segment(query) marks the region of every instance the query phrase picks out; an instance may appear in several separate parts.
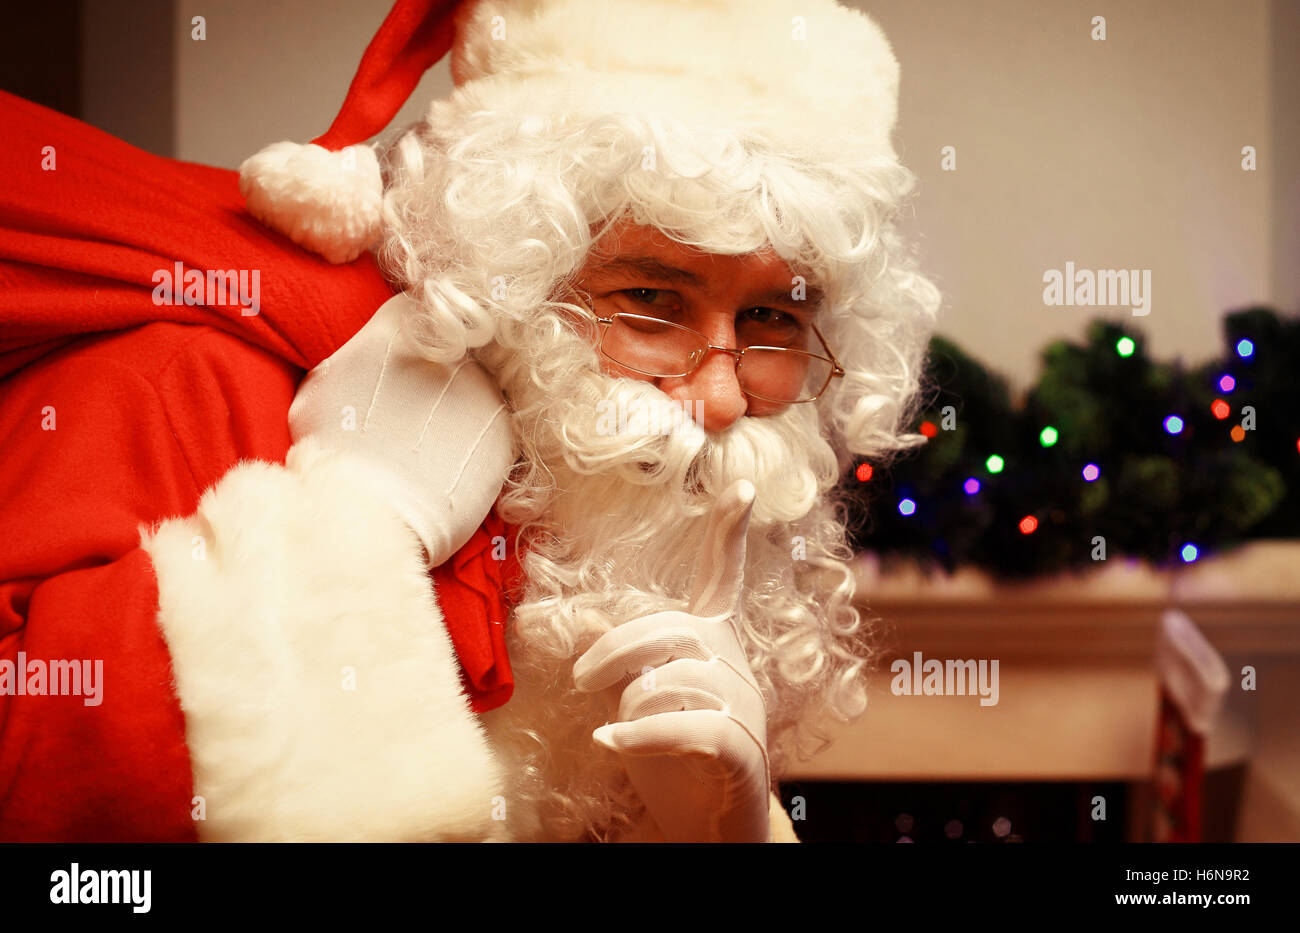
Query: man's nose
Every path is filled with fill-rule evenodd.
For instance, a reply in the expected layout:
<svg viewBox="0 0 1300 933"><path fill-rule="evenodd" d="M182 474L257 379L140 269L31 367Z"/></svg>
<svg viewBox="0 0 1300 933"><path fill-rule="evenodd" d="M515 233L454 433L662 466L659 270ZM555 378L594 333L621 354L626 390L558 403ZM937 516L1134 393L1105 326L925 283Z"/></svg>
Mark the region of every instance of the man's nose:
<svg viewBox="0 0 1300 933"><path fill-rule="evenodd" d="M748 399L741 389L736 370L735 355L711 349L697 369L684 377L665 377L660 380L660 390L676 401L689 404L689 409L701 427L710 432L722 432L748 411ZM709 340L716 346L734 346L734 335L722 337L716 335Z"/></svg>

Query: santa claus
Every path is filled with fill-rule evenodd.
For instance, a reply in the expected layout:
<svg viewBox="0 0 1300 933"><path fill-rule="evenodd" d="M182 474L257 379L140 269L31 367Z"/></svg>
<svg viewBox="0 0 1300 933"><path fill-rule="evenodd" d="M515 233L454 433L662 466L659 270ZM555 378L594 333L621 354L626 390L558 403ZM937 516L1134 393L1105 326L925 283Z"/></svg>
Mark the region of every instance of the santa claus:
<svg viewBox="0 0 1300 933"><path fill-rule="evenodd" d="M143 528L139 546L156 578L156 623L170 665L192 787L188 813L198 839L604 840L741 841L796 840L774 789L791 762L817 748L827 721L861 715L873 642L857 608L836 484L856 455L880 459L922 440L906 431L938 299L895 231L894 216L914 182L891 148L899 69L885 37L869 17L828 0L718 3L483 0L465 4L399 3L370 48L338 122L315 146L273 145L244 164L240 188L257 218L333 262L356 265L372 251L399 292L295 387L287 457L244 459L205 489L197 507ZM356 143L374 134L449 42L456 90L376 156ZM458 631L459 605L449 567L466 578L470 551L507 594L474 647ZM30 839L39 825L10 801L0 816ZM22 753L9 753L9 774L21 777ZM75 817L58 824L75 839Z"/></svg>

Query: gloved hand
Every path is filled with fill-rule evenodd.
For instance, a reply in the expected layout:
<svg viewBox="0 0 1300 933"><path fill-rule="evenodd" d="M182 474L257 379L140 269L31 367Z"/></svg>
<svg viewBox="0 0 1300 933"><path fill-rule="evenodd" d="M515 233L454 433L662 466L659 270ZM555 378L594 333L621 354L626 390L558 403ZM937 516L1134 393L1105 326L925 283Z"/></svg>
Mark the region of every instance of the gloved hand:
<svg viewBox="0 0 1300 933"><path fill-rule="evenodd" d="M741 596L747 531L755 490L747 480L739 480L720 496L709 518L702 565L696 576L688 612L661 611L624 623L604 634L574 665L575 684L583 692L605 691L620 720L594 730L594 741L622 754L631 782L669 842L770 842L769 807L770 773L766 741L767 709L743 649L734 617Z"/></svg>
<svg viewBox="0 0 1300 933"><path fill-rule="evenodd" d="M391 489L393 506L424 544L429 566L439 566L468 541L492 507L516 456L507 410L496 382L477 362L469 358L448 366L420 357L401 329L403 318L415 301L401 293L385 303L356 335L308 374L300 386L289 411L289 428L294 443L309 435L328 448L353 451L385 473Z"/></svg>

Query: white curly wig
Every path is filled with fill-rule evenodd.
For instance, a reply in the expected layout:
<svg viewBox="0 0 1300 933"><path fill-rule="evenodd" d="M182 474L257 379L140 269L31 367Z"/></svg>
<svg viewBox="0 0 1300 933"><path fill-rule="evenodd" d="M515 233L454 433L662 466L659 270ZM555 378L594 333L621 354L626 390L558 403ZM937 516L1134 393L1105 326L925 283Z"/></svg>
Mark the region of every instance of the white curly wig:
<svg viewBox="0 0 1300 933"><path fill-rule="evenodd" d="M825 719L852 720L866 708L865 678L874 654L871 624L856 608L842 504L831 494L856 455L880 462L924 439L906 430L917 407L918 382L941 297L921 274L894 225L916 177L888 154L823 163L791 153L756 133L693 126L664 114L624 112L578 117L542 85L523 111L485 107L472 82L432 106L425 121L401 135L384 153L383 262L388 273L421 303L418 338L429 358L446 363L471 352L497 377L507 397L522 455L497 505L501 516L518 526L528 583L506 633L517 686L513 700L483 718L511 765L516 839L614 839L638 817L638 805L614 755L591 743L590 733L609 713L596 699L572 690L571 662L613 625L650 612L679 607L695 554L676 543L697 532L713 497L738 475L755 481L757 496L750 532L741 623L752 668L767 701L773 775L825 744ZM597 401L632 397L652 406L669 402L652 384L602 375L597 352L573 324L573 278L615 222L629 219L706 252L740 256L769 248L825 293L818 325L846 372L816 402L790 406L778 416L745 418L712 440L693 423L667 435L606 437L591 426Z"/></svg>

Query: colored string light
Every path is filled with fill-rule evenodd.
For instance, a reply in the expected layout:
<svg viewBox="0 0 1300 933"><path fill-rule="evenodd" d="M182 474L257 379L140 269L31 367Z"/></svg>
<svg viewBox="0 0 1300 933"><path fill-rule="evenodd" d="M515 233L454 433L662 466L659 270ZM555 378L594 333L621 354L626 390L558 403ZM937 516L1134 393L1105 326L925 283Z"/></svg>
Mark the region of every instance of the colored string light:
<svg viewBox="0 0 1300 933"><path fill-rule="evenodd" d="M916 505L915 501L909 498L904 498L899 502L898 507L899 512L905 516L909 516L915 513L916 509Z"/></svg>
<svg viewBox="0 0 1300 933"><path fill-rule="evenodd" d="M975 495L980 491L981 485L979 480L974 477L969 477L964 481L963 486L964 491L969 495Z"/></svg>
<svg viewBox="0 0 1300 933"><path fill-rule="evenodd" d="M1130 338L1126 336L1118 339L1116 343L1116 350L1119 356L1127 358L1132 355L1135 349L1135 342Z"/></svg>
<svg viewBox="0 0 1300 933"><path fill-rule="evenodd" d="M994 454L986 459L986 467L990 473L995 474L1000 473L1005 466L1005 462L1001 456Z"/></svg>
<svg viewBox="0 0 1300 933"><path fill-rule="evenodd" d="M1255 347L1252 341L1246 338L1241 338L1236 345L1236 350L1239 356L1244 359L1252 357L1255 351Z"/></svg>
<svg viewBox="0 0 1300 933"><path fill-rule="evenodd" d="M867 463L860 463L856 469L856 476L859 481L866 482L872 478L874 470L872 465Z"/></svg>
<svg viewBox="0 0 1300 933"><path fill-rule="evenodd" d="M1040 444L1045 448L1050 447L1056 444L1059 438L1059 433L1055 427L1049 425L1043 428L1039 435Z"/></svg>
<svg viewBox="0 0 1300 933"><path fill-rule="evenodd" d="M920 426L920 433L927 438L932 438L936 436L938 432L937 426L933 422L926 420Z"/></svg>
<svg viewBox="0 0 1300 933"><path fill-rule="evenodd" d="M1211 409L1215 418L1219 420L1225 420L1231 413L1231 409L1227 402L1222 399L1216 399L1212 404Z"/></svg>
<svg viewBox="0 0 1300 933"><path fill-rule="evenodd" d="M1235 388L1235 378L1229 374L1224 374L1219 380L1218 385L1220 390L1225 393L1231 393Z"/></svg>
<svg viewBox="0 0 1300 933"><path fill-rule="evenodd" d="M1239 443L1244 440L1246 433L1244 428L1240 425L1236 425L1231 429L1230 436L1234 442Z"/></svg>
<svg viewBox="0 0 1300 933"><path fill-rule="evenodd" d="M1196 560L1199 555L1199 550L1195 544L1187 543L1182 548L1180 552L1182 558L1185 563L1190 563Z"/></svg>
<svg viewBox="0 0 1300 933"><path fill-rule="evenodd" d="M1168 415L1163 423L1164 428L1169 434L1174 435L1181 433L1184 427L1184 423L1182 418L1176 415Z"/></svg>
<svg viewBox="0 0 1300 933"><path fill-rule="evenodd" d="M1083 468L1082 473L1083 478L1088 482L1092 482L1099 478L1100 472L1099 467L1094 463L1089 463Z"/></svg>
<svg viewBox="0 0 1300 933"><path fill-rule="evenodd" d="M1019 521L1019 529L1021 533L1026 535L1031 534L1038 528L1038 521L1034 515L1027 515Z"/></svg>

